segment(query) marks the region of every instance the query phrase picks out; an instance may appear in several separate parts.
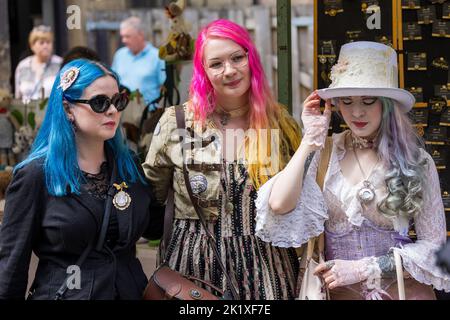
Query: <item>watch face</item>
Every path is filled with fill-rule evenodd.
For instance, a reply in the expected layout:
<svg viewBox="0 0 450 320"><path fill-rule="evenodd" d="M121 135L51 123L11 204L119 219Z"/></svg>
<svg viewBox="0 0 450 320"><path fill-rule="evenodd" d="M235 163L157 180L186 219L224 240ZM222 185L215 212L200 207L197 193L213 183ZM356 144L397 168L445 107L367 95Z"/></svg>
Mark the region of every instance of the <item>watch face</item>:
<svg viewBox="0 0 450 320"><path fill-rule="evenodd" d="M443 201L445 198L444 205L446 208L450 208L450 191L443 191L442 197L443 195Z"/></svg>
<svg viewBox="0 0 450 320"><path fill-rule="evenodd" d="M402 9L418 9L422 6L420 4L420 0L402 0L401 5L402 3Z"/></svg>
<svg viewBox="0 0 450 320"><path fill-rule="evenodd" d="M436 85L434 86L434 90L435 96L444 98L446 101L450 100L450 91L446 84L444 85Z"/></svg>
<svg viewBox="0 0 450 320"><path fill-rule="evenodd" d="M447 136L447 127L437 126L429 126L426 131L425 136L425 142L426 144L437 145L444 145L446 144L448 139Z"/></svg>
<svg viewBox="0 0 450 320"><path fill-rule="evenodd" d="M446 106L442 112L439 124L441 126L450 126L450 107Z"/></svg>
<svg viewBox="0 0 450 320"><path fill-rule="evenodd" d="M447 154L447 150L445 146L432 146L428 148L428 152L432 158L438 170L445 170L447 167L446 162Z"/></svg>
<svg viewBox="0 0 450 320"><path fill-rule="evenodd" d="M429 104L430 111L431 113L440 115L446 106L447 105L447 101L445 98L438 96L436 96L431 98L430 97Z"/></svg>
<svg viewBox="0 0 450 320"><path fill-rule="evenodd" d="M423 93L423 88L421 87L406 87L408 88L404 88L408 91L413 95L416 101L416 103L419 103L424 102Z"/></svg>
<svg viewBox="0 0 450 320"><path fill-rule="evenodd" d="M432 36L435 37L450 37L450 21L446 20L437 20L433 23L432 28Z"/></svg>
<svg viewBox="0 0 450 320"><path fill-rule="evenodd" d="M407 54L408 60L408 68L407 66L408 71L423 71L427 70L427 53L423 52L410 52Z"/></svg>
<svg viewBox="0 0 450 320"><path fill-rule="evenodd" d="M449 68L448 61L443 57L438 57L434 59L433 58L431 65L432 67L443 70L449 70Z"/></svg>
<svg viewBox="0 0 450 320"><path fill-rule="evenodd" d="M389 46L393 47L392 40L390 37L383 35L379 36L377 36L375 37L375 41L386 45Z"/></svg>
<svg viewBox="0 0 450 320"><path fill-rule="evenodd" d="M444 2L443 9L443 19L450 19L450 2L446 2L445 4Z"/></svg>
<svg viewBox="0 0 450 320"><path fill-rule="evenodd" d="M331 78L330 78L332 66L335 64L337 58L336 51L336 40L319 40L318 57L317 57L319 64L319 79L322 81L319 85L320 88L327 87L331 84Z"/></svg>
<svg viewBox="0 0 450 320"><path fill-rule="evenodd" d="M413 124L419 126L426 127L428 124L428 113L429 113L428 109L424 108L413 108L409 113L409 115Z"/></svg>
<svg viewBox="0 0 450 320"><path fill-rule="evenodd" d="M406 41L418 40L422 40L422 30L420 25L416 22L405 22L407 23L403 23L403 40Z"/></svg>
<svg viewBox="0 0 450 320"><path fill-rule="evenodd" d="M419 9L418 9L417 13L418 19L418 23L421 24L432 24L436 19L436 8L433 6L426 6L428 7L423 7Z"/></svg>
<svg viewBox="0 0 450 320"><path fill-rule="evenodd" d="M344 11L343 8L342 0L324 0L324 2L325 14L333 17L340 13Z"/></svg>
<svg viewBox="0 0 450 320"><path fill-rule="evenodd" d="M363 32L360 30L353 30L351 31L346 31L346 37L347 43L351 42L358 41L362 40Z"/></svg>

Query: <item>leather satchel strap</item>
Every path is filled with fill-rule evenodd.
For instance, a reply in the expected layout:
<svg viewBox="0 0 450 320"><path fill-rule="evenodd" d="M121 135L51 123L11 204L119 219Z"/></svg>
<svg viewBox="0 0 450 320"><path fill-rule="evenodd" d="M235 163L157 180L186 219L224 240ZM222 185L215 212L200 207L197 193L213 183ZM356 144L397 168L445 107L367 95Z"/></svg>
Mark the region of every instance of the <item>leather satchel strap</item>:
<svg viewBox="0 0 450 320"><path fill-rule="evenodd" d="M165 261L165 258L170 241L172 232L174 213L174 192L171 186L168 191L167 201L166 204L164 218L163 244L164 245L163 249L163 253L164 259Z"/></svg>
<svg viewBox="0 0 450 320"><path fill-rule="evenodd" d="M187 168L190 169L197 171L203 171L201 172L208 171L221 171L222 169L222 165L220 164L213 164L203 163L203 162L199 164L187 164Z"/></svg>
<svg viewBox="0 0 450 320"><path fill-rule="evenodd" d="M324 182L326 173L327 173L330 160L332 151L333 142L331 137L327 137L325 141L325 143L324 147L321 152L321 155L319 163L316 177L316 181L319 186L323 192L323 190Z"/></svg>
<svg viewBox="0 0 450 320"><path fill-rule="evenodd" d="M238 292L224 266L220 255L217 249L216 242L208 227L205 216L195 200L195 199L189 179L189 174L186 165L184 156L185 156L183 148L182 149L182 156L183 174L185 182L186 188L194 208L204 229L207 236L208 241L213 251L213 253L225 277L231 292L233 299L237 300L239 297ZM180 142L183 142L185 138L185 115L184 110L182 105L175 106L177 127L181 134L180 138Z"/></svg>
<svg viewBox="0 0 450 320"><path fill-rule="evenodd" d="M197 277L192 276L188 275L183 276L189 280L194 281L192 280L197 281L205 285L206 286L211 288L221 295L225 294L224 293L223 290L222 290L216 286L215 286L208 282L204 280Z"/></svg>
<svg viewBox="0 0 450 320"><path fill-rule="evenodd" d="M331 137L326 137L324 148L322 149L318 166L316 177L316 181L322 191L323 191L325 176L327 172L331 156L332 151L333 141ZM318 237L310 239L307 246L307 260L311 259L313 255L316 243L317 243L317 247L319 256L319 262L324 259L324 235L322 232Z"/></svg>
<svg viewBox="0 0 450 320"><path fill-rule="evenodd" d="M219 300L220 298L212 293L203 288L198 287L192 280L198 281L215 290L221 295L224 293L218 288L203 280L183 275L173 270L166 264L162 264L153 274L144 293L144 300L164 300L168 299L189 300Z"/></svg>

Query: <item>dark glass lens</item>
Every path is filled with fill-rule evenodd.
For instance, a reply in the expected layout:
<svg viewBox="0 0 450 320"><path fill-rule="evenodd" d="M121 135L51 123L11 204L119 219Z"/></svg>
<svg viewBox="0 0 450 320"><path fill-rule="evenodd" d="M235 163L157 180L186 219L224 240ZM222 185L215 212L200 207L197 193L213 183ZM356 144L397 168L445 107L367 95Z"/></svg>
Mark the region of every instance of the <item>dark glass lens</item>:
<svg viewBox="0 0 450 320"><path fill-rule="evenodd" d="M97 113L102 113L108 110L112 103L119 112L124 110L127 106L129 102L129 95L125 92L120 93L116 93L111 99L105 95L98 95L88 100L84 100L72 99L66 97L67 100L71 102L81 103L85 103L89 104L92 110Z"/></svg>
<svg viewBox="0 0 450 320"><path fill-rule="evenodd" d="M97 96L89 100L89 104L94 111L98 113L102 113L106 111L109 108L110 104L110 98L104 95L99 95L101 96Z"/></svg>
<svg viewBox="0 0 450 320"><path fill-rule="evenodd" d="M114 105L118 111L123 111L127 106L129 102L129 99L127 94L125 93L119 93L115 95L111 98L112 105L113 103Z"/></svg>

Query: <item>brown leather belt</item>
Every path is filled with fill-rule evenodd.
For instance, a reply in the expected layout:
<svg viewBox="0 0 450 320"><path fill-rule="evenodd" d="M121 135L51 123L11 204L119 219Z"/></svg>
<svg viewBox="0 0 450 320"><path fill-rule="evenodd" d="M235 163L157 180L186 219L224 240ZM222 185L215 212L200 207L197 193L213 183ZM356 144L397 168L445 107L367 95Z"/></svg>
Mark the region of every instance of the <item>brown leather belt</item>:
<svg viewBox="0 0 450 320"><path fill-rule="evenodd" d="M221 171L222 167L222 165L220 164L214 164L202 163L194 164L190 163L192 164L187 164L187 168L191 170L198 171Z"/></svg>
<svg viewBox="0 0 450 320"><path fill-rule="evenodd" d="M199 198L195 196L195 199L194 197L196 204L203 208L214 207L219 207L220 203L221 202L217 199L213 200L206 200Z"/></svg>

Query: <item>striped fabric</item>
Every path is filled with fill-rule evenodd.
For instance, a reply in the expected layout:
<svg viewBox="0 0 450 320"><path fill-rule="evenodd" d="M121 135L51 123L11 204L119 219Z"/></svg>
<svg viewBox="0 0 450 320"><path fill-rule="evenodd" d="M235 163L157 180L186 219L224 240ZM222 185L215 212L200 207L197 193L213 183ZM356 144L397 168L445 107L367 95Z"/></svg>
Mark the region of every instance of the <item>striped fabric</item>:
<svg viewBox="0 0 450 320"><path fill-rule="evenodd" d="M209 222L208 226L215 236L220 254L226 268L239 291L240 299L255 300L294 299L299 265L295 250L291 249L276 248L262 241L255 236L255 201L257 194L250 181L244 165L235 163L226 163L226 176L222 175L222 190L220 198L219 219L214 222ZM167 260L171 268L184 274L198 277L207 280L221 289L226 289L226 281L219 266L215 260L212 251L207 242L207 237L199 220L191 220L179 219L174 221L172 239L167 252ZM230 210L230 203L233 205Z"/></svg>

